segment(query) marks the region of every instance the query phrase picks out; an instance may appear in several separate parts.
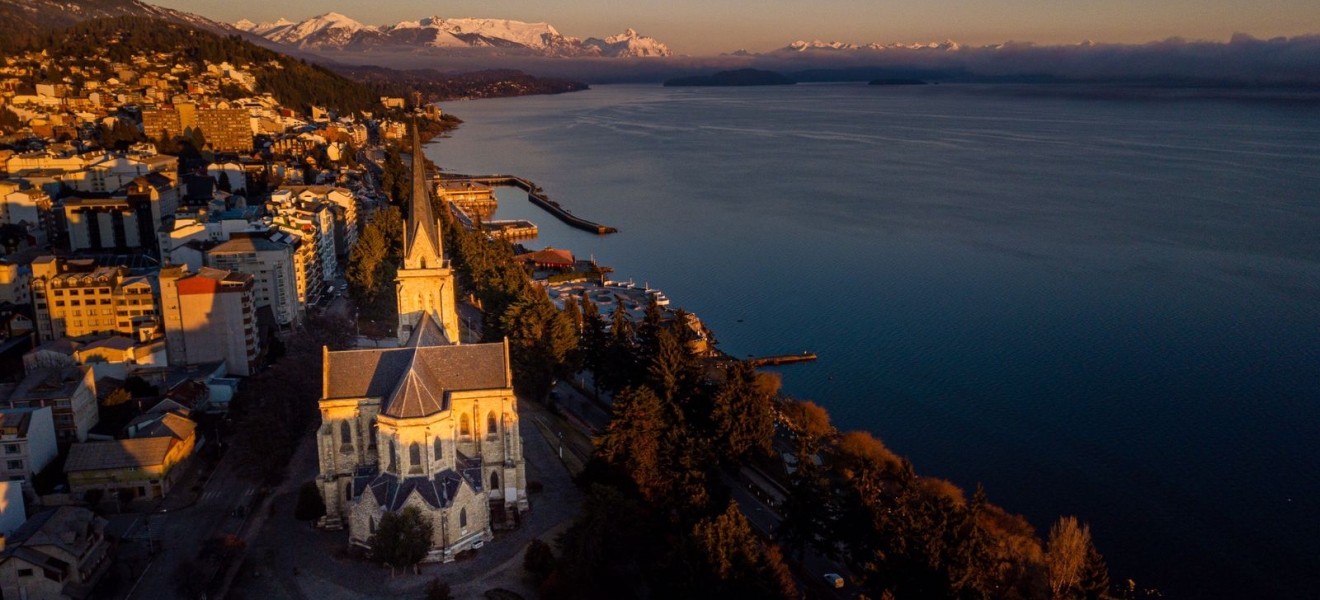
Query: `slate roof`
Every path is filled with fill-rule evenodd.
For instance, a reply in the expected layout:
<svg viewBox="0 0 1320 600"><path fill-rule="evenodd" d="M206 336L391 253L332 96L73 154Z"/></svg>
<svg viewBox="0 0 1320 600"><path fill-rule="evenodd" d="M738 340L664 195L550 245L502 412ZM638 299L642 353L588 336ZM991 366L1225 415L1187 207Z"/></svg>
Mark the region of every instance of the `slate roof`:
<svg viewBox="0 0 1320 600"><path fill-rule="evenodd" d="M0 552L0 557L17 556L36 565L58 567L61 571L69 565L33 548L48 545L57 546L75 556L83 557L92 546L91 538L93 534L104 528L105 521L85 508L66 506L35 514L7 537L5 550Z"/></svg>
<svg viewBox="0 0 1320 600"><path fill-rule="evenodd" d="M421 476L404 478L385 472L373 473L364 477L360 472L354 483L354 497L369 492L374 496L377 503L387 511L395 512L401 510L408 497L415 492L432 508L445 508L451 505L465 479L452 469L445 469L431 478ZM478 493L480 488L474 488Z"/></svg>
<svg viewBox="0 0 1320 600"><path fill-rule="evenodd" d="M506 347L501 343L454 345L422 345L391 349L354 350L328 353L325 363L324 399L347 398L382 398L382 414L398 418L422 417L448 409L447 393L452 391L504 389L510 386L506 370ZM433 334L424 334L409 341L425 341ZM430 319L425 317L421 329L425 329Z"/></svg>

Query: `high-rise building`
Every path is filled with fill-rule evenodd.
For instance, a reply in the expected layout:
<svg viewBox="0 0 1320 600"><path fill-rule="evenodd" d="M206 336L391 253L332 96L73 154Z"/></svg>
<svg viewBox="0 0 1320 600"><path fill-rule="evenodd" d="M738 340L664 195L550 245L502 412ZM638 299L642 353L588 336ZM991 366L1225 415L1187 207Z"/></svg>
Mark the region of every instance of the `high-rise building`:
<svg viewBox="0 0 1320 600"><path fill-rule="evenodd" d="M219 269L236 271L252 275L255 281L255 301L258 308L270 306L278 325L285 325L300 321L303 313L298 292L294 250L291 246L270 240L265 233L234 233L230 239L207 251L206 262L208 266Z"/></svg>
<svg viewBox="0 0 1320 600"><path fill-rule="evenodd" d="M214 150L222 152L251 152L253 144L253 134L250 115L247 109L239 108L205 109L196 112L197 129L201 131L208 145Z"/></svg>
<svg viewBox="0 0 1320 600"><path fill-rule="evenodd" d="M189 273L186 267L163 268L160 274L162 316L171 366L192 365L220 360L226 361L229 373L245 377L252 374L260 358L260 345L257 333L254 275L203 267L196 273Z"/></svg>

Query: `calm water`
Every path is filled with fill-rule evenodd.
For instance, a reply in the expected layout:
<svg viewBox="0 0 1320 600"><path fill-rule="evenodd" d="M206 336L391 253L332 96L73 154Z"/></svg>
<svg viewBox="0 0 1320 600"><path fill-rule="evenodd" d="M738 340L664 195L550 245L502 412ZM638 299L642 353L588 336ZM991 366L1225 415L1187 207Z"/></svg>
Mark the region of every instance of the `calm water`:
<svg viewBox="0 0 1320 600"><path fill-rule="evenodd" d="M619 228L622 234L602 238L567 228L511 190L500 191L500 218L532 218L543 229L540 241L616 267L620 276L656 286L709 323L725 350L736 355L816 351L820 362L783 369L787 391L826 405L840 428L871 430L927 473L970 487L983 482L992 500L1046 528L1061 513L1088 521L1117 581L1130 577L1181 598L1320 598L1320 103L1229 100L1091 98L1040 94L1040 89L959 87L887 88L834 85L749 89L680 89L609 85L585 93L445 105L468 123L427 153L443 167L462 172L515 173L531 179L576 213Z"/></svg>

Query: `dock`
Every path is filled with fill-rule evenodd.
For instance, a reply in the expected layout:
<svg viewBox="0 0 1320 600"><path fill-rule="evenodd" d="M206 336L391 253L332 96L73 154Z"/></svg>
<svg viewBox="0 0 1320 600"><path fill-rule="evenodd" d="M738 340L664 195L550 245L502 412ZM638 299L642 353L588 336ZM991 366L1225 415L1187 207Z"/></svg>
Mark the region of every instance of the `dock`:
<svg viewBox="0 0 1320 600"><path fill-rule="evenodd" d="M438 184L477 184L495 187L516 187L526 191L529 201L541 208L572 227L602 235L619 232L616 228L607 226L584 219L573 214L558 203L552 200L532 182L523 178L511 175L463 175L447 174L440 177Z"/></svg>
<svg viewBox="0 0 1320 600"><path fill-rule="evenodd" d="M814 361L818 358L815 353L807 352L801 354L781 355L755 358L749 358L744 361L755 367L772 366Z"/></svg>

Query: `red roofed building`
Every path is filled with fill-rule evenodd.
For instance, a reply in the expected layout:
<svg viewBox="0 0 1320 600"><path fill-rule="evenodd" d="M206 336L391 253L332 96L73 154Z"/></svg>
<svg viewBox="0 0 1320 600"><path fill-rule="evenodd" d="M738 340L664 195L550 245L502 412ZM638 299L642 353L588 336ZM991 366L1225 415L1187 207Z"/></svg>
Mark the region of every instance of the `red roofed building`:
<svg viewBox="0 0 1320 600"><path fill-rule="evenodd" d="M184 266L163 268L160 275L162 312L171 366L184 366L224 360L229 373L241 376L251 375L261 356L255 312L254 277L250 274L204 267L196 273L189 273Z"/></svg>
<svg viewBox="0 0 1320 600"><path fill-rule="evenodd" d="M570 250L556 249L549 247L542 250L519 255L514 258L519 262L532 264L537 268L573 269L576 260Z"/></svg>

